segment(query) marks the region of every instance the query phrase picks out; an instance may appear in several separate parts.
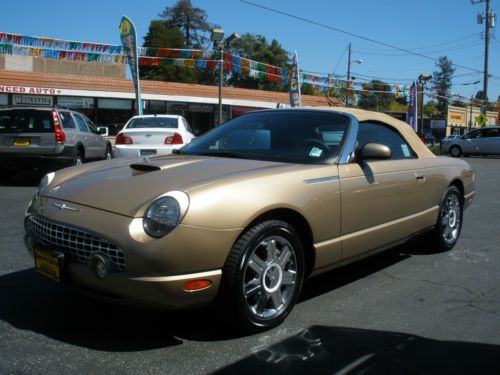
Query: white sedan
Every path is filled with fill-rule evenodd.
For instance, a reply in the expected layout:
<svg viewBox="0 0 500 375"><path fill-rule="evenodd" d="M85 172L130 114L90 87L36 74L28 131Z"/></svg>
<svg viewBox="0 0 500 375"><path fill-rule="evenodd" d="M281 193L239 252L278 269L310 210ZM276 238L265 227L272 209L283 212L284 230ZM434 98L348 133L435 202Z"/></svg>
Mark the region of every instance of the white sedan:
<svg viewBox="0 0 500 375"><path fill-rule="evenodd" d="M154 154L171 154L173 149L177 149L188 143L195 137L192 133L190 126L182 116L174 115L144 115L133 117L129 120L121 131L117 134L115 142L115 157L131 157L146 156Z"/></svg>

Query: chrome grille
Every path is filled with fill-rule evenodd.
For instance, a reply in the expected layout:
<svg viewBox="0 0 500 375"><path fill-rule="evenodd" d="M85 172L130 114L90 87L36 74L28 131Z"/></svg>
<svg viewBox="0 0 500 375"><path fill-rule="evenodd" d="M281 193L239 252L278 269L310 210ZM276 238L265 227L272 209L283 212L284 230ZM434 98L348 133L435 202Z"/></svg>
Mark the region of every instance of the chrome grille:
<svg viewBox="0 0 500 375"><path fill-rule="evenodd" d="M29 216L26 221L27 229L40 240L50 245L52 245L75 261L82 263L87 264L94 253L100 252L106 254L118 270L125 271L126 267L124 254L122 249L115 245L93 234L78 229L63 225L54 223L34 216Z"/></svg>

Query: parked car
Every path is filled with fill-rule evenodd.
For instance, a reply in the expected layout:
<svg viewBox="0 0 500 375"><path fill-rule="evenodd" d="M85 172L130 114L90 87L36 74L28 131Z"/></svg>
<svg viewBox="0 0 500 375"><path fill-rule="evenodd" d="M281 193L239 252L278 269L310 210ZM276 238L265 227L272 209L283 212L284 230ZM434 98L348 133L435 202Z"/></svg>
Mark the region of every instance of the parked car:
<svg viewBox="0 0 500 375"><path fill-rule="evenodd" d="M458 138L453 139L449 142L442 146L442 151L448 153L453 157L457 157L461 155L467 156L472 155L500 155L500 126L485 126L485 127L473 130Z"/></svg>
<svg viewBox="0 0 500 375"><path fill-rule="evenodd" d="M38 107L9 107L0 109L0 167L17 168L30 167L45 168L51 170L73 165L79 165L86 161L111 158L112 152L111 144L102 136L92 122L83 114L74 110L60 108Z"/></svg>
<svg viewBox="0 0 500 375"><path fill-rule="evenodd" d="M474 173L464 160L434 156L408 125L387 115L350 108L325 109L280 109L251 112L219 126L170 155L159 155L147 158L123 159L66 169L45 176L27 210L25 220L25 242L39 272L57 281L112 299L171 309L191 308L206 305L216 300L224 307L222 311L240 327L250 330L266 329L280 324L294 307L305 279L402 243L418 234L427 232L434 250L449 250L457 243L463 223L463 210L471 203L474 193Z"/></svg>
<svg viewBox="0 0 500 375"><path fill-rule="evenodd" d="M121 131L117 134L115 142L115 153L116 157L130 157L147 156L155 154L171 154L172 150L180 148L191 141L194 137L191 129L188 123L182 116L174 115L145 115L141 116L134 116L127 122Z"/></svg>

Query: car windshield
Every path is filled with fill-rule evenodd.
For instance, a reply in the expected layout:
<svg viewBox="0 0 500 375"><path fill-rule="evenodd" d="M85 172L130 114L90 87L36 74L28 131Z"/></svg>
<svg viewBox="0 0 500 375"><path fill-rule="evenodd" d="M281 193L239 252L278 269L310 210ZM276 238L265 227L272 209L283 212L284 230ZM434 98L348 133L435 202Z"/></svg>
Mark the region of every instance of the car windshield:
<svg viewBox="0 0 500 375"><path fill-rule="evenodd" d="M177 118L171 117L139 117L131 119L126 128L130 129L145 128L178 128L178 122Z"/></svg>
<svg viewBox="0 0 500 375"><path fill-rule="evenodd" d="M54 132L52 116L51 111L28 109L9 109L0 111L0 133L20 133L24 132L35 133L43 133Z"/></svg>
<svg viewBox="0 0 500 375"><path fill-rule="evenodd" d="M291 163L310 164L326 164L334 162L337 158L344 141L350 121L348 117L327 111L301 110L274 110L268 111L252 112L232 120L218 127L182 148L179 152L183 154L216 156L262 160Z"/></svg>

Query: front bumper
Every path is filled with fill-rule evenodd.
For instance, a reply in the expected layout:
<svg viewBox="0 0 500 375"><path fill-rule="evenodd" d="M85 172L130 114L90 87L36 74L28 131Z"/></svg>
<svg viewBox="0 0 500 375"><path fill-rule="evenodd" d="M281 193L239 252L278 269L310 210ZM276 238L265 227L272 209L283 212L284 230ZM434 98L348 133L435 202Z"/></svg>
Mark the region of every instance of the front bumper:
<svg viewBox="0 0 500 375"><path fill-rule="evenodd" d="M131 305L153 308L180 309L204 306L211 303L217 295L221 277L221 269L229 251L240 231L234 230L223 231L180 225L163 239L134 239L130 231L130 225L134 219L66 201L75 211L57 208L53 203L60 204L59 200L43 197L34 201L27 211L26 222L32 216L54 223L58 228L50 227L48 232L53 232L54 241L49 241L27 225L25 243L31 254L35 248L63 253L65 257L60 279L66 284L97 296ZM97 237L105 242L116 244L117 248L123 249L125 257L124 267L116 267L109 255L101 251L80 249L82 241L74 238L84 238L88 234L93 235L89 242L95 242ZM100 279L92 262L94 255L100 255L111 261L112 266L104 277ZM201 280L207 281L211 284L205 288L194 291L184 289L187 282ZM68 250L66 242L76 241L77 254ZM84 235L61 231L59 227L74 229Z"/></svg>

